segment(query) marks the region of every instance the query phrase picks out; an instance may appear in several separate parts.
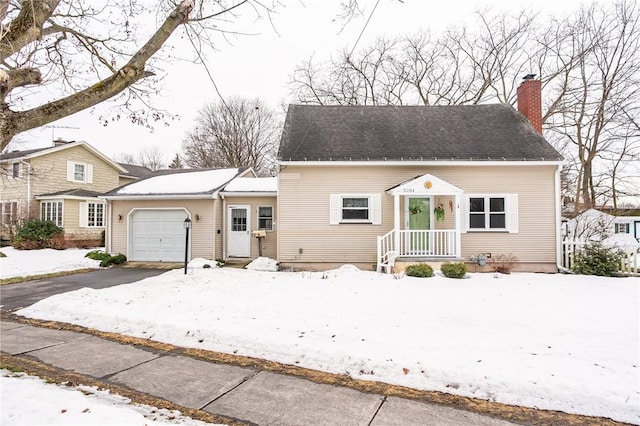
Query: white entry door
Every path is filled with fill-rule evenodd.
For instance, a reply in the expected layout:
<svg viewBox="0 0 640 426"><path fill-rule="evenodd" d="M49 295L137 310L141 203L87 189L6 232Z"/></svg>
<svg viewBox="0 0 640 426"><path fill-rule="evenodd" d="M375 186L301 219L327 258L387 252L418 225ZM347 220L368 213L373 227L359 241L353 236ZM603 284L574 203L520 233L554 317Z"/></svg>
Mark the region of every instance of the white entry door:
<svg viewBox="0 0 640 426"><path fill-rule="evenodd" d="M228 211L228 237L227 248L228 256L233 257L250 257L250 245L251 241L250 226L250 206L229 206Z"/></svg>
<svg viewBox="0 0 640 426"><path fill-rule="evenodd" d="M640 242L640 221L634 221L634 238Z"/></svg>

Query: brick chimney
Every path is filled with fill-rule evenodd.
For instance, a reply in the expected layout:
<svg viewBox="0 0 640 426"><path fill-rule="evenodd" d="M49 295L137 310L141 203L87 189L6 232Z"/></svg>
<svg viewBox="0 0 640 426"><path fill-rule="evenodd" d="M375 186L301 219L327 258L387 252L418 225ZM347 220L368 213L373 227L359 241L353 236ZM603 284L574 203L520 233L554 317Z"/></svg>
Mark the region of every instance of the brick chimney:
<svg viewBox="0 0 640 426"><path fill-rule="evenodd" d="M517 99L518 109L530 122L537 131L542 135L542 113L541 90L541 84L540 80L535 79L535 74L528 74L522 79L524 80L518 88L517 91Z"/></svg>

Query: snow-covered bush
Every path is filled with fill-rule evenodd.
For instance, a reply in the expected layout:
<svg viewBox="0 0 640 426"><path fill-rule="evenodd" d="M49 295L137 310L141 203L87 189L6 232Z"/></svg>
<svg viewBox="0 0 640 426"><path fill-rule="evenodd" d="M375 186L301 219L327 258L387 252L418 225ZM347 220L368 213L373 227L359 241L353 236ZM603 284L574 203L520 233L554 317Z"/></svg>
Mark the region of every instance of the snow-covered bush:
<svg viewBox="0 0 640 426"><path fill-rule="evenodd" d="M577 274L614 277L619 275L620 266L623 255L622 251L618 248L613 246L608 247L600 243L589 243L581 250L576 253L572 269Z"/></svg>

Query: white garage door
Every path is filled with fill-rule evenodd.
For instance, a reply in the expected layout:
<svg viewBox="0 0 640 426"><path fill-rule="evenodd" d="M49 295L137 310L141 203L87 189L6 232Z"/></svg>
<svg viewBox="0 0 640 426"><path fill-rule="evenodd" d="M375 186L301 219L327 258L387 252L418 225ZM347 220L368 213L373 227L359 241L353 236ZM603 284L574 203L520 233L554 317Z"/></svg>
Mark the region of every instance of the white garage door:
<svg viewBox="0 0 640 426"><path fill-rule="evenodd" d="M185 251L185 230L183 224L188 215L186 211L181 209L174 210L138 210L131 214L130 241L130 261L138 261L175 262L184 261Z"/></svg>

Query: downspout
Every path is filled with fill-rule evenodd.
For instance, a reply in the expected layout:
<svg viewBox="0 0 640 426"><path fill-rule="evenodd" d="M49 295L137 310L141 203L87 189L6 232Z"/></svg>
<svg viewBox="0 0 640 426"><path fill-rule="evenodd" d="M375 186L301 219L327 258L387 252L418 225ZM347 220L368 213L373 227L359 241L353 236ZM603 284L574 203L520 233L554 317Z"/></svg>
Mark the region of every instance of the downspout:
<svg viewBox="0 0 640 426"><path fill-rule="evenodd" d="M104 228L109 230L109 233L105 232L105 249L106 253L112 253L112 249L111 245L113 228L113 222L112 205L110 200L105 200L107 208L107 220L108 228Z"/></svg>
<svg viewBox="0 0 640 426"><path fill-rule="evenodd" d="M555 228L556 250L556 265L559 272L567 273L571 273L571 271L564 267L562 263L562 238L560 230L561 230L561 173L562 165L558 165L554 175L555 197L554 203L555 205Z"/></svg>
<svg viewBox="0 0 640 426"><path fill-rule="evenodd" d="M222 200L222 227L221 231L222 251L222 261L226 261L227 256L226 251L226 242L225 238L226 232L226 200L224 194L221 193L219 194Z"/></svg>
<svg viewBox="0 0 640 426"><path fill-rule="evenodd" d="M31 219L31 177L32 169L30 163L27 162L23 160L20 160L21 163L27 165L28 169L27 176L27 217Z"/></svg>

